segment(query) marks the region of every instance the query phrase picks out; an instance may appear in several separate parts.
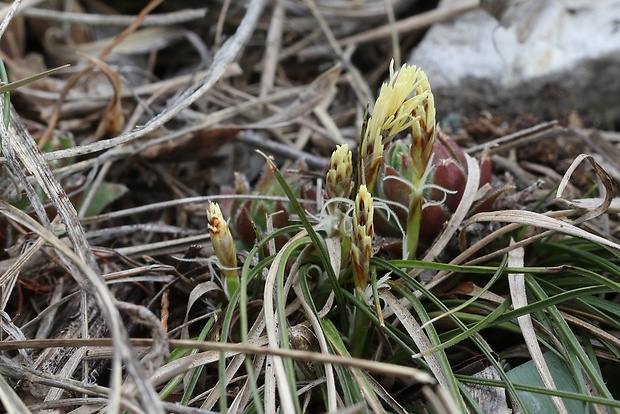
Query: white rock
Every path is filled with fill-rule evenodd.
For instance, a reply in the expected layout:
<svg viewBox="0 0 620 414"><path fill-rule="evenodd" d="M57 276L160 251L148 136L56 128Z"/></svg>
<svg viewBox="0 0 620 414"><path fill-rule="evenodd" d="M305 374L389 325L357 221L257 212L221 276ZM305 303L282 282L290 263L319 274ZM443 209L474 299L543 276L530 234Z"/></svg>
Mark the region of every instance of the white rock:
<svg viewBox="0 0 620 414"><path fill-rule="evenodd" d="M620 0L506 0L512 7L504 16L511 25L506 28L487 12L480 9L463 14L455 20L434 25L410 57L409 63L417 65L427 73L436 97L438 109L443 112L471 112L487 106L509 114L518 111L534 112L542 117L551 118L556 117L566 110L573 109L595 122L618 122L620 113ZM444 0L439 7L448 6L458 0ZM500 4L503 0L482 0L490 4Z"/></svg>

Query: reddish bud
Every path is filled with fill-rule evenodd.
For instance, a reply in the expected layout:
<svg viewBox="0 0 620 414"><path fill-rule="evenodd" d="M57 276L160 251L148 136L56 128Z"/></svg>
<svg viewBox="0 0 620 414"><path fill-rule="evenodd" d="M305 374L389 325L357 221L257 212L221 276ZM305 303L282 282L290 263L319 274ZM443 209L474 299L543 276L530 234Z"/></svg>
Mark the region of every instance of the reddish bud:
<svg viewBox="0 0 620 414"><path fill-rule="evenodd" d="M444 224L448 219L448 215L445 210L445 206L435 205L431 205L425 207L422 211L422 224L420 230L420 239L429 242L435 239L442 229Z"/></svg>
<svg viewBox="0 0 620 414"><path fill-rule="evenodd" d="M436 166L433 175L433 184L434 184L454 193L445 192L435 188L431 190L430 197L431 200L440 201L445 198L445 205L451 212L455 211L461 201L467 180L462 166L457 163L454 159L442 159Z"/></svg>

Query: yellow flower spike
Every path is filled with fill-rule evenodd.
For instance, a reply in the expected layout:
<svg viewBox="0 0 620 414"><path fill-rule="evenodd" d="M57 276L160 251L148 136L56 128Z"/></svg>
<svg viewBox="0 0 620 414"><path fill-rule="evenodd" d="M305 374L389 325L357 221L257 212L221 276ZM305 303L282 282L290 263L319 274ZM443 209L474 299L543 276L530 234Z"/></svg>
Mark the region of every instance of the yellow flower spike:
<svg viewBox="0 0 620 414"><path fill-rule="evenodd" d="M356 293L360 299L364 299L364 293L368 284L370 268L370 261L372 254L372 242L374 234L373 220L374 212L374 208L372 204L372 197L365 185L361 185L355 200L355 206L353 214L353 229L352 254L353 272L356 289Z"/></svg>
<svg viewBox="0 0 620 414"><path fill-rule="evenodd" d="M362 137L360 152L361 168L363 172L364 181L369 191L373 190L382 162L384 145L389 144L390 139L400 132L407 129L417 122L415 111L426 99L431 89L423 87L424 82L428 83L423 72L414 66L404 64L398 72L394 72L394 61L390 65L390 78L388 82L383 84L378 97L376 101L372 117L368 120L368 124Z"/></svg>
<svg viewBox="0 0 620 414"><path fill-rule="evenodd" d="M326 177L326 191L329 198L349 198L351 194L352 188L353 173L352 154L346 143L344 145L336 147L331 157L330 167Z"/></svg>
<svg viewBox="0 0 620 414"><path fill-rule="evenodd" d="M229 298L235 293L239 285L238 275L236 270L237 264L236 250L231 232L222 214L218 204L210 202L206 212L211 240L216 256L220 263L222 273L225 277L227 294Z"/></svg>
<svg viewBox="0 0 620 414"><path fill-rule="evenodd" d="M343 230L343 223L345 219L345 215L349 208L346 202L337 200L340 199L345 199L349 200L353 186L353 174L352 153L349 149L347 144L336 147L332 154L330 166L326 176L326 190L328 199L337 199L332 201L327 204L327 210L331 218L330 233L327 233L331 236L339 234L348 236L347 232Z"/></svg>

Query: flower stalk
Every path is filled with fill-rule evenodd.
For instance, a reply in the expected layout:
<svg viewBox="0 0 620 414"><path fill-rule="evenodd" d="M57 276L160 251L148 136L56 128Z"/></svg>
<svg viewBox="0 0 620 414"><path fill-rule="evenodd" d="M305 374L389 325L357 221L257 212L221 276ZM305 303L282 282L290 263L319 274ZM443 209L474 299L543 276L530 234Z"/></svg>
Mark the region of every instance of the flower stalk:
<svg viewBox="0 0 620 414"><path fill-rule="evenodd" d="M226 282L224 286L226 293L229 298L236 292L239 286L239 282L237 270L237 263L236 250L231 232L222 214L218 203L210 203L206 212L208 223L208 227L210 234L213 247L217 258L220 264L220 268Z"/></svg>
<svg viewBox="0 0 620 414"><path fill-rule="evenodd" d="M355 287L355 294L357 299L368 305L366 292L370 278L370 260L372 256L372 243L374 235L374 228L373 224L374 216L374 210L372 197L364 184L361 184L355 199L355 203L352 220L353 224L353 237L351 245L351 254L353 275ZM351 354L356 357L360 357L364 354L364 350L367 346L367 338L371 324L369 319L364 316L358 309L355 309L353 319L351 338L355 338L351 345Z"/></svg>
<svg viewBox="0 0 620 414"><path fill-rule="evenodd" d="M406 231L406 259L415 259L418 247L422 220L422 212L425 200L424 193L428 179L432 172L433 165L432 158L436 134L436 128L434 98L426 75L422 71L417 91L423 98L422 102L414 109L412 116L414 120L409 126L412 142L409 150L412 170L412 191L408 208Z"/></svg>

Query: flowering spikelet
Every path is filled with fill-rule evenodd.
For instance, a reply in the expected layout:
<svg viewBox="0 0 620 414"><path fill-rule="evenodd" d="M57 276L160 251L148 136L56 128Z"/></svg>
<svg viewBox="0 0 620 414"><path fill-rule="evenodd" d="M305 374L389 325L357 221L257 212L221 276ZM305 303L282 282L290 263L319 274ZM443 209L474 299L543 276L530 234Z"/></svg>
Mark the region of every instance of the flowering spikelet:
<svg viewBox="0 0 620 414"><path fill-rule="evenodd" d="M332 154L330 166L326 178L326 190L328 198L349 198L352 190L353 171L352 158L352 154L347 144L336 147ZM340 205L331 205L329 211L333 213Z"/></svg>
<svg viewBox="0 0 620 414"><path fill-rule="evenodd" d="M230 230L222 214L218 203L210 203L206 212L211 240L215 253L220 263L222 273L226 279L226 287L228 296L231 297L237 289L239 284L238 277L236 269L237 265L236 250Z"/></svg>
<svg viewBox="0 0 620 414"><path fill-rule="evenodd" d="M372 203L372 197L365 185L361 185L355 200L355 206L353 214L353 231L352 254L353 272L357 295L362 299L369 279L370 259L372 254L372 241L374 234L373 221L374 209Z"/></svg>
<svg viewBox="0 0 620 414"><path fill-rule="evenodd" d="M413 110L414 120L410 125L410 131L412 138L412 144L410 148L410 152L413 165L414 181L414 186L424 185L421 181L425 176L429 167L431 156L436 135L436 128L434 98L426 75L420 69L420 84L418 88L419 92L424 94L424 98L417 107Z"/></svg>
<svg viewBox="0 0 620 414"><path fill-rule="evenodd" d="M398 133L408 128L416 122L414 110L421 105L428 95L428 89L420 89L421 85L426 79L422 71L413 66L404 64L398 72L394 72L394 61L390 65L390 80L382 85L379 95L376 101L372 117L368 121L362 136L360 152L361 161L360 176L360 182L366 184L368 190L372 191L381 167L384 147Z"/></svg>

